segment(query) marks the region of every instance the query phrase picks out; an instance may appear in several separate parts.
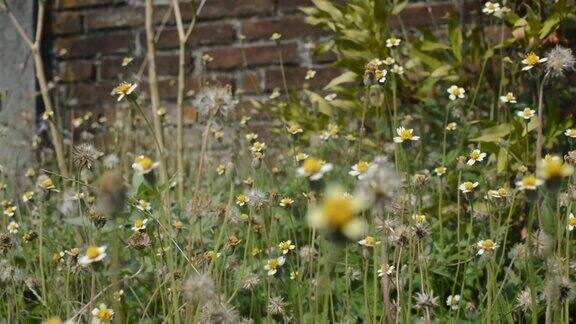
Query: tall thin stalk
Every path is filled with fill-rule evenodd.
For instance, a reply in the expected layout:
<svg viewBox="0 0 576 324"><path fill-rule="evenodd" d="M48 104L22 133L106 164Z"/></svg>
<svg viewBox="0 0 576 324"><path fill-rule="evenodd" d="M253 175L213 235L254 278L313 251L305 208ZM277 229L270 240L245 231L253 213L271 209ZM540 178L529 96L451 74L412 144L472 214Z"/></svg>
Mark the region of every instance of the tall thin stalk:
<svg viewBox="0 0 576 324"><path fill-rule="evenodd" d="M154 7L153 0L146 0L145 5L145 23L147 46L148 78L153 115L154 131L158 142L157 151L158 159L161 163L160 168L160 177L161 183L165 183L167 179L167 166L164 159L164 153L165 149L164 145L162 124L158 112L160 108L160 101L156 71L155 50L155 36L153 26L153 21Z"/></svg>

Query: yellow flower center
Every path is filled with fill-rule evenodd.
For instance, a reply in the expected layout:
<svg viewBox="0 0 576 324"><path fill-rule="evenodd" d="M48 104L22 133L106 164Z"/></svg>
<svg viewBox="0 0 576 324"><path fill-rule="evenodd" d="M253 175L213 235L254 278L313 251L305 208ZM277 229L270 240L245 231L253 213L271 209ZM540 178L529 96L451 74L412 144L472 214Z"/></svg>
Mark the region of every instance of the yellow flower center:
<svg viewBox="0 0 576 324"><path fill-rule="evenodd" d="M367 162L361 161L356 164L356 170L361 173L367 172L369 165Z"/></svg>
<svg viewBox="0 0 576 324"><path fill-rule="evenodd" d="M122 94L128 94L132 86L131 84L126 82L123 82L117 86L114 90L115 93Z"/></svg>
<svg viewBox="0 0 576 324"><path fill-rule="evenodd" d="M527 176L522 179L522 185L525 186L535 186L536 184L536 177L534 176Z"/></svg>
<svg viewBox="0 0 576 324"><path fill-rule="evenodd" d="M474 184L471 182L465 182L463 185L464 189L468 190L469 191L473 190L474 188Z"/></svg>
<svg viewBox="0 0 576 324"><path fill-rule="evenodd" d="M574 226L576 226L576 217L569 217L569 221L568 219L569 225Z"/></svg>
<svg viewBox="0 0 576 324"><path fill-rule="evenodd" d="M144 224L143 220L142 220L139 218L135 220L134 225L137 228L141 228Z"/></svg>
<svg viewBox="0 0 576 324"><path fill-rule="evenodd" d="M149 158L144 156L140 156L136 158L136 162L144 171L147 170L151 169L153 165L153 161Z"/></svg>
<svg viewBox="0 0 576 324"><path fill-rule="evenodd" d="M285 241L287 242L281 242L279 245L280 249L283 250L289 250L291 245L291 242L289 241Z"/></svg>
<svg viewBox="0 0 576 324"><path fill-rule="evenodd" d="M40 183L40 187L44 189L51 189L53 187L53 183L51 179L49 178L47 178Z"/></svg>
<svg viewBox="0 0 576 324"><path fill-rule="evenodd" d="M486 240L485 240L480 243L480 247L485 250L489 250L494 248L495 247L495 243L492 240L488 239Z"/></svg>
<svg viewBox="0 0 576 324"><path fill-rule="evenodd" d="M474 150L470 153L470 157L472 160L476 160L479 159L480 155L480 151L478 150Z"/></svg>
<svg viewBox="0 0 576 324"><path fill-rule="evenodd" d="M89 259L96 259L101 253L98 247L94 246L90 246L87 248L86 255Z"/></svg>
<svg viewBox="0 0 576 324"><path fill-rule="evenodd" d="M322 212L323 217L328 226L335 229L339 229L346 225L353 219L354 213L350 199L345 196L339 195L340 196L331 197L327 197L323 205Z"/></svg>
<svg viewBox="0 0 576 324"><path fill-rule="evenodd" d="M374 246L376 244L376 240L375 238L371 236L366 236L364 240L364 244L367 246Z"/></svg>
<svg viewBox="0 0 576 324"><path fill-rule="evenodd" d="M539 56L532 52L525 56L525 61L527 65L533 66L539 63L540 58L539 57Z"/></svg>
<svg viewBox="0 0 576 324"><path fill-rule="evenodd" d="M498 195L501 197L506 197L508 192L506 188L499 188L497 191Z"/></svg>
<svg viewBox="0 0 576 324"><path fill-rule="evenodd" d="M278 269L280 266L280 264L278 260L276 259L269 259L267 263L269 269L274 270L274 269Z"/></svg>
<svg viewBox="0 0 576 324"><path fill-rule="evenodd" d="M412 137L412 129L402 129L398 134L401 139L404 140L410 140Z"/></svg>
<svg viewBox="0 0 576 324"><path fill-rule="evenodd" d="M100 309L97 314L96 317L101 320L110 320L112 317L112 315L108 309Z"/></svg>
<svg viewBox="0 0 576 324"><path fill-rule="evenodd" d="M322 161L317 159L311 158L309 158L304 161L303 168L306 174L312 174L316 173L320 171L322 167Z"/></svg>
<svg viewBox="0 0 576 324"><path fill-rule="evenodd" d="M568 136L572 137L576 137L576 129L568 129L567 132Z"/></svg>

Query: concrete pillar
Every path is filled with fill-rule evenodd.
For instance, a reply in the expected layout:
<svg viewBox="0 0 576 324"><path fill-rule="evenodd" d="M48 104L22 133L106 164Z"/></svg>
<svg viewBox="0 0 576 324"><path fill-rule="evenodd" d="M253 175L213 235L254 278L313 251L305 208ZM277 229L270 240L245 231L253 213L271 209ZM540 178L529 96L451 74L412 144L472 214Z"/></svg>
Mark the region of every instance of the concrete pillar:
<svg viewBox="0 0 576 324"><path fill-rule="evenodd" d="M0 117L0 163L8 177L20 176L25 172L27 164L30 158L30 142L35 130L36 84L34 72L34 63L29 48L12 24L8 16L0 10L0 92L1 96ZM7 0L8 4L28 35L32 36L33 32L34 20L35 1L27 0Z"/></svg>

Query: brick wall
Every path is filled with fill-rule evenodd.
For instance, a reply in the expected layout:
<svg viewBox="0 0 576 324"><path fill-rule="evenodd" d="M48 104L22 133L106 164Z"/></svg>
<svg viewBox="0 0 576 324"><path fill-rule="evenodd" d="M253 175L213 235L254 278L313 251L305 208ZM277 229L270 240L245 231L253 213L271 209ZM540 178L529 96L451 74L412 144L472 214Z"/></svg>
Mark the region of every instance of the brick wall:
<svg viewBox="0 0 576 324"><path fill-rule="evenodd" d="M321 38L330 36L320 29L305 24L297 7L310 5L310 0L207 0L188 45L187 90L195 90L204 80L233 85L234 89L242 89L246 98L260 95L282 85L281 73L278 64L278 52L281 52L286 68L287 85L291 88L300 87L309 68L317 71L316 77L308 82L311 88L320 87L339 74L338 70L331 66L334 59L333 55L314 56L308 45ZM98 110L111 106L114 102L109 90L121 80L131 80L145 73L144 61L146 46L145 41L143 0L52 0L49 15L48 58L55 81L57 98L67 109L82 110ZM156 1L155 21L159 35L157 43L157 59L160 94L166 104L176 98L177 53L178 41L174 18L169 5L170 1ZM405 23L418 26L429 23L431 13L440 17L449 9L447 4L440 3L430 10L425 6L417 4L405 11ZM192 7L183 1L181 6L185 22L189 22L192 16ZM130 56L135 58L129 69L120 67L124 56ZM282 34L281 44L277 45L269 39L274 31ZM207 65L202 64L201 58L206 52L215 59ZM147 85L142 81L140 91L146 91Z"/></svg>

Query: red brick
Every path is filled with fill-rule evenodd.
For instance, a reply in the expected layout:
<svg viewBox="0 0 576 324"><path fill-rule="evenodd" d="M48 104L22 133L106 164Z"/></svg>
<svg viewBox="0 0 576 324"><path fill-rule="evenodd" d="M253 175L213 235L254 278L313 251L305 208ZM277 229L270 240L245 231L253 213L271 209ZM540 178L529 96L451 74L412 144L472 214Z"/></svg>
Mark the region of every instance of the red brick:
<svg viewBox="0 0 576 324"><path fill-rule="evenodd" d="M57 53L64 49L68 50L67 51L66 57L74 58L79 57L91 57L97 54L127 53L132 46L134 36L125 32L121 34L90 35L86 37L74 37L58 38L55 43L54 48Z"/></svg>
<svg viewBox="0 0 576 324"><path fill-rule="evenodd" d="M203 85L226 85L231 83L230 77L223 75L219 75L217 76L209 76L195 77L187 79L186 82L185 90L187 93L190 89L196 92L201 89ZM177 95L177 81L175 77L174 79L170 79L164 80L158 82L160 96L162 100L172 99L176 99ZM147 83L143 83L141 87L148 87Z"/></svg>
<svg viewBox="0 0 576 324"><path fill-rule="evenodd" d="M107 83L77 83L68 85L68 91L67 98L69 98L69 104L75 106L85 106L89 105L95 108L107 105L113 104L115 101L114 97L110 94L113 87L117 85L117 84L111 82Z"/></svg>
<svg viewBox="0 0 576 324"><path fill-rule="evenodd" d="M194 46L219 45L229 44L235 40L235 31L234 26L228 23L207 24L196 25L187 44ZM177 29L173 28L163 30L158 40L157 45L157 49L168 49L177 48L179 45L179 39ZM145 44L146 40L145 35L141 35L141 43Z"/></svg>
<svg viewBox="0 0 576 324"><path fill-rule="evenodd" d="M247 66L258 66L276 64L279 62L278 55L280 50L282 53L283 59L285 64L293 64L299 62L297 44L293 43L288 44L274 45L263 45L243 47L227 47L206 52L212 56L213 56L214 60L208 64L208 68L218 70L228 70L242 67L244 64L242 52L244 52Z"/></svg>
<svg viewBox="0 0 576 324"><path fill-rule="evenodd" d="M61 74L62 80L68 82L83 81L87 81L93 79L94 73L94 67L91 61L68 61L61 64Z"/></svg>
<svg viewBox="0 0 576 324"><path fill-rule="evenodd" d="M261 83L262 79L260 73L253 71L243 72L240 78L239 83L240 89L242 89L245 94L256 94L262 92Z"/></svg>
<svg viewBox="0 0 576 324"><path fill-rule="evenodd" d="M101 5L117 4L126 3L122 0L54 0L55 4L54 3L55 8L62 9L67 9L84 7L103 6Z"/></svg>
<svg viewBox="0 0 576 324"><path fill-rule="evenodd" d="M313 53L312 56L313 62L318 63L331 63L336 61L337 57L335 53L331 51L329 51L321 54L317 54Z"/></svg>
<svg viewBox="0 0 576 324"><path fill-rule="evenodd" d="M292 16L288 17L262 20L247 20L242 22L241 29L241 34L245 36L247 40L269 39L272 33L277 32L281 34L283 39L287 39L322 35L327 33L320 28L305 23L303 16Z"/></svg>
<svg viewBox="0 0 576 324"><path fill-rule="evenodd" d="M286 83L289 90L302 88L303 84L307 83L310 88L320 88L326 85L334 78L338 76L342 73L342 70L332 67L315 69L317 73L313 79L305 80L305 76L308 69L297 67L289 67L284 69L286 76ZM272 91L275 87L284 88L281 69L277 68L266 70L265 76L266 80L265 89L267 91Z"/></svg>
<svg viewBox="0 0 576 324"><path fill-rule="evenodd" d="M144 26L145 22L144 9L143 7L135 7L129 6L131 7L113 8L115 7L91 11L85 18L85 24L88 30L93 30L115 28L127 27Z"/></svg>
<svg viewBox="0 0 576 324"><path fill-rule="evenodd" d="M199 16L199 19L209 19L227 17L252 16L269 14L273 13L275 6L275 0L212 0L207 1Z"/></svg>
<svg viewBox="0 0 576 324"><path fill-rule="evenodd" d="M82 25L80 15L73 13L64 12L62 13L58 13L52 14L49 21L49 25L48 30L53 34L66 34L77 33L82 31Z"/></svg>
<svg viewBox="0 0 576 324"><path fill-rule="evenodd" d="M135 58L128 67L122 67L121 65L124 58L118 57L109 57L102 60L100 76L103 79L117 79L122 78L122 75L127 75L139 70L144 62L143 58ZM170 54L166 55L158 54L156 57L157 72L159 76L178 76L178 63L179 59L177 54ZM193 66L191 63L191 56L187 56L186 59L185 73L188 74L193 72Z"/></svg>
<svg viewBox="0 0 576 324"><path fill-rule="evenodd" d="M286 11L284 12L293 11L297 11L299 7L307 7L312 6L312 1L310 0L278 0L277 6L280 11Z"/></svg>

